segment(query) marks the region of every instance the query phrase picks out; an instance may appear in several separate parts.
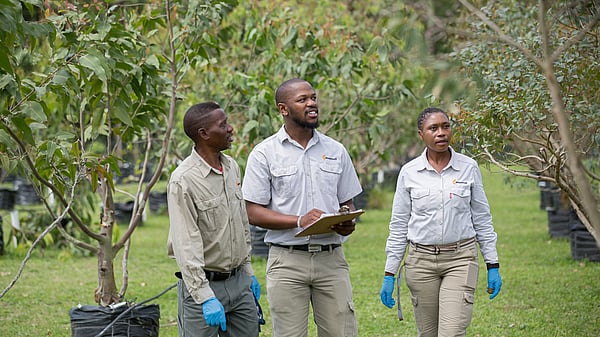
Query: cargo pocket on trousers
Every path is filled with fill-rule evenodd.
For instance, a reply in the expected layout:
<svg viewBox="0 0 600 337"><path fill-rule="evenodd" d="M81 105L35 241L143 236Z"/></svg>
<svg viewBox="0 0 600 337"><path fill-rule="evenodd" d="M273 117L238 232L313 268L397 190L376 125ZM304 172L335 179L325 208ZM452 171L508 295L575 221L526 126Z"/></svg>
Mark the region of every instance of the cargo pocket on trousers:
<svg viewBox="0 0 600 337"><path fill-rule="evenodd" d="M357 322L355 313L355 309L353 301L349 301L348 304L348 312L346 315L344 331L344 336L351 337L357 337Z"/></svg>
<svg viewBox="0 0 600 337"><path fill-rule="evenodd" d="M418 303L418 298L415 296L411 296L411 300L413 307L417 307Z"/></svg>
<svg viewBox="0 0 600 337"><path fill-rule="evenodd" d="M470 325L471 321L473 308L474 300L474 294L466 292L465 292L463 296L464 303L463 316L464 314L463 321L465 323L464 328L465 329Z"/></svg>

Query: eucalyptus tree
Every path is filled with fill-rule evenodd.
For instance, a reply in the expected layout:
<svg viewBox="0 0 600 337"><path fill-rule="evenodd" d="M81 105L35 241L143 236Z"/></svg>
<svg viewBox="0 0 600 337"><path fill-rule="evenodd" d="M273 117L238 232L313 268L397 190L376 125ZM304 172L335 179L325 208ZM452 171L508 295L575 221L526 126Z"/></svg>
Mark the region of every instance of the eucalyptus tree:
<svg viewBox="0 0 600 337"><path fill-rule="evenodd" d="M598 92L600 85L600 42L599 7L596 1L519 1L507 0L476 4L460 0L460 7L453 7L453 16L437 17L430 22L453 43L455 52L448 55L459 62L460 70L475 94L458 100L454 112L463 143L473 154L513 174L553 183L567 196L572 207L594 237L600 244L600 163L597 158L600 153L600 122Z"/></svg>

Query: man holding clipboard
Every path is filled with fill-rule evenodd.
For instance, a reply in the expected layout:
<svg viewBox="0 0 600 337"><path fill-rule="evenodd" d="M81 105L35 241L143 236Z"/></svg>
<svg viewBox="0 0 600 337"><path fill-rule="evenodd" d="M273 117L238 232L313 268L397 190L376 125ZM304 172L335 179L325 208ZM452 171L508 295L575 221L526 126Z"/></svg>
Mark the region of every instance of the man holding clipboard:
<svg viewBox="0 0 600 337"><path fill-rule="evenodd" d="M249 155L242 186L250 223L268 229L264 240L270 247L267 265L266 284L274 337L305 337L308 333L309 306L312 306L319 337L357 337L357 327L348 267L341 245L355 229L354 218L331 224L324 234L297 235L305 227L309 226L326 214L338 213L341 207L346 207L349 212L354 211L353 198L363 191L349 155L342 144L317 131L319 110L315 91L309 83L300 79L293 79L285 82L278 88L275 95L278 109L285 122L279 131L256 146Z"/></svg>

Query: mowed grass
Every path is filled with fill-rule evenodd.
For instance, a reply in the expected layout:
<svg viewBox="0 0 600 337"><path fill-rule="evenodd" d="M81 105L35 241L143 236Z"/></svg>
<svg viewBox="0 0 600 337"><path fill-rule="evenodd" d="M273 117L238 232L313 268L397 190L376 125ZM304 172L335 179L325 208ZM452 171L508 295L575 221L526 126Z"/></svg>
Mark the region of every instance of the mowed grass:
<svg viewBox="0 0 600 337"><path fill-rule="evenodd" d="M600 337L600 263L571 259L569 240L551 239L548 233L547 213L539 208L540 193L535 181L512 179L507 182L506 174L484 170L484 182L499 238L499 251L503 281L502 293L491 302L485 293L486 279L485 265L481 263L478 289L472 322L467 336L559 336ZM69 309L79 304L93 304L93 293L97 285L96 258L69 257L52 250L36 251L16 285L0 301L0 336L70 336ZM402 284L401 302L405 319L401 322L396 319L396 309L389 310L380 303L379 296L385 260L384 250L391 205L391 193L388 194L385 210L368 209L343 249L349 262L360 336L417 336L408 289ZM177 268L174 262L166 257L165 245L168 228L168 217L151 215L134 236L130 254L128 300L138 302L154 296L176 282L173 273ZM177 314L176 290L172 290L151 303L159 304L161 309L160 336L177 336L176 318ZM253 265L259 281L263 286L263 295L260 300L268 324L262 327L261 337L271 336L270 320L265 290L265 259L253 258ZM16 274L21 261L20 257L5 255L0 258L0 287L5 288ZM310 336L318 336L311 318L308 323ZM4 230L7 231L9 215L2 211L5 218ZM114 267L120 270L120 257Z"/></svg>

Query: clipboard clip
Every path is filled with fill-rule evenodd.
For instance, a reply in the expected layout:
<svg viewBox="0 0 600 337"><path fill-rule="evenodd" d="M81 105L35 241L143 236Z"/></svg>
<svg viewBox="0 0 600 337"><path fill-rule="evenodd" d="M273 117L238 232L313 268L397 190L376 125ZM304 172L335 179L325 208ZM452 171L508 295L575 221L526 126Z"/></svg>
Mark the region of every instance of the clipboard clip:
<svg viewBox="0 0 600 337"><path fill-rule="evenodd" d="M349 206L345 205L343 205L343 207L342 205L338 211L338 213L343 214L347 214L351 211L350 210Z"/></svg>

